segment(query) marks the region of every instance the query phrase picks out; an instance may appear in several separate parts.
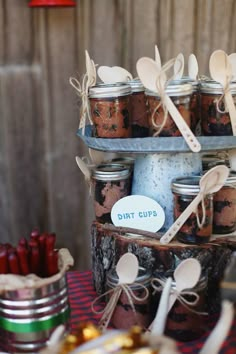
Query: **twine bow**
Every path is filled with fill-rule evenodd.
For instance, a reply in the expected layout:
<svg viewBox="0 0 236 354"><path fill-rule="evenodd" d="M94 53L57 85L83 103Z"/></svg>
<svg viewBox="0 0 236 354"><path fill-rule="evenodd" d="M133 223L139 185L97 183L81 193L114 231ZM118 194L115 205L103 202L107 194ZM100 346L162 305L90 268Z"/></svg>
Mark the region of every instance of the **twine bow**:
<svg viewBox="0 0 236 354"><path fill-rule="evenodd" d="M190 307L196 306L200 298L198 294L197 293L193 291L185 290L179 292L177 289L171 288L171 293L169 294L174 294L176 297L176 301L178 300L187 310L196 314L201 315L208 315L208 313L207 312L203 312L197 311ZM154 294L163 290L165 285L166 281L158 278L153 278L151 283L154 290L153 294ZM193 300L191 301L187 300L184 296L192 296ZM155 284L156 283L161 284L158 286Z"/></svg>
<svg viewBox="0 0 236 354"><path fill-rule="evenodd" d="M91 305L92 311L96 314L103 314L100 320L98 326L100 330L104 331L108 326L116 307L122 293L123 291L126 295L130 306L136 319L136 322L138 322L137 317L136 308L135 310L134 300L138 302L144 301L148 298L149 294L149 290L142 284L138 283L132 283L132 285L136 285L144 289L144 296L140 297L135 295L134 291L131 289L130 284L118 283L115 288L109 290L103 294L99 296L93 301ZM95 311L94 306L100 299L110 294L111 294L110 298L104 309L100 311Z"/></svg>
<svg viewBox="0 0 236 354"><path fill-rule="evenodd" d="M75 78L74 77L70 77L69 81L70 83L75 89L78 95L80 96L81 100L81 109L80 116L79 129L82 128L83 135L84 133L86 123L86 119L88 116L88 119L91 125L93 124L89 107L89 103L88 94L90 85L89 78L88 74L87 73L83 75L82 84Z"/></svg>

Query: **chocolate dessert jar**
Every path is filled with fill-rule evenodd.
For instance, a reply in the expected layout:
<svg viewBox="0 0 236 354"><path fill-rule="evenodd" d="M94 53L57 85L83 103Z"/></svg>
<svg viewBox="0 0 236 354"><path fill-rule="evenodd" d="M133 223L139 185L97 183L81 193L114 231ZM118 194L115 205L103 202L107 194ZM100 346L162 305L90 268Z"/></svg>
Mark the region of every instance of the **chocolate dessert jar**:
<svg viewBox="0 0 236 354"><path fill-rule="evenodd" d="M92 181L94 197L94 208L95 212L96 220L101 223L111 223L111 217L110 213L113 206L118 200L130 194L131 184L131 168L126 165L117 164L106 164L100 165L93 169L91 177Z"/></svg>
<svg viewBox="0 0 236 354"><path fill-rule="evenodd" d="M192 213L188 219L179 230L176 235L178 241L185 243L194 244L199 244L203 243L208 242L212 233L213 213L213 194L209 194L204 197L205 215L204 224L200 227L199 221L200 223L202 221L203 213L202 203L199 203L197 213ZM171 189L174 197L174 219L176 220L193 200L199 192L200 190L199 184L200 178L199 176L192 176L188 177L183 177L177 178L172 181Z"/></svg>
<svg viewBox="0 0 236 354"><path fill-rule="evenodd" d="M207 306L207 283L208 279L206 275L201 275L200 279L194 288L184 290L184 294L180 294L179 299L180 297L181 301L177 299L173 306L169 312L167 317L165 329L165 334L170 337L178 341L183 341L185 342L194 340L201 337L207 330L206 324ZM164 274L157 271L154 274L154 278L161 279L162 281L166 281L167 277L172 276L173 271L168 271ZM176 292L176 283L173 279L171 289ZM187 294L188 292L192 292L198 295L198 299L197 301L194 295ZM192 304L191 305L184 303L185 300ZM181 300L180 296L183 298Z"/></svg>
<svg viewBox="0 0 236 354"><path fill-rule="evenodd" d="M139 137L145 137L149 136L149 128L146 102L145 89L143 85L140 80L137 79L129 81L129 86L130 84L132 92L131 97L131 119L132 131L132 135L134 138Z"/></svg>
<svg viewBox="0 0 236 354"><path fill-rule="evenodd" d="M160 99L159 95L155 92L149 90L145 90L147 102L148 109L149 131L149 136L164 136L166 137L181 136L180 132L173 120L170 114L168 113L165 120L165 115L162 104L160 104ZM193 89L191 84L187 83L181 84L178 82L173 81L166 87L166 92L170 97L182 116L185 121L190 128L191 126L190 101Z"/></svg>
<svg viewBox="0 0 236 354"><path fill-rule="evenodd" d="M221 85L213 80L203 81L200 84L200 91L201 121L202 135L213 136L228 136L233 135L232 130L231 122L228 110L225 106L223 94L223 89ZM236 103L236 82L232 82L230 85L230 90L232 94L235 105Z"/></svg>
<svg viewBox="0 0 236 354"><path fill-rule="evenodd" d="M214 194L213 201L214 210L213 219L213 233L218 234L227 234L236 231L236 173L231 173L227 179L225 184L218 192Z"/></svg>
<svg viewBox="0 0 236 354"><path fill-rule="evenodd" d="M137 325L146 330L151 323L154 318L155 312L152 307L153 306L151 290L151 280L152 276L151 272L142 267L139 267L138 275L134 283L127 285L132 292L135 296L130 295L129 298L124 290L122 292L112 316L110 324L115 328L120 329L129 329L133 326ZM106 285L108 290L115 288L118 284L118 277L114 268L107 275L107 281ZM130 301L132 301L135 311L133 311ZM145 291L144 287L148 290L149 291Z"/></svg>
<svg viewBox="0 0 236 354"><path fill-rule="evenodd" d="M117 83L115 84L99 84L90 88L89 91L89 101L91 117L93 124L93 136L101 138L128 138L132 136L130 104L131 89L130 85L123 83Z"/></svg>

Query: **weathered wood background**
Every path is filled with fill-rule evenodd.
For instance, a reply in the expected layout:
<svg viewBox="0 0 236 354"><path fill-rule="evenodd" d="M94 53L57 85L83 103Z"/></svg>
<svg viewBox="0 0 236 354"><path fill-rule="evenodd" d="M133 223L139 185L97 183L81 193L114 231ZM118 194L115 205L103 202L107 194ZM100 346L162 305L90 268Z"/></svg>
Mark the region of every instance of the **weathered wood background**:
<svg viewBox="0 0 236 354"><path fill-rule="evenodd" d="M201 74L207 74L209 57L214 49L224 49L227 53L236 52L236 0L78 0L75 8L28 9L28 0L0 0L0 241L15 243L20 236L27 235L33 227L37 226L43 231L56 231L58 239L58 246L67 246L75 258L77 269L84 269L90 265L90 227L93 216L91 199L88 195L88 189L80 172L75 163L75 155L83 156L87 153L86 149L76 136L79 119L77 98L67 79L72 75L82 76L85 69L84 50L87 49L96 63L100 65L119 65L126 68L135 75L135 65L138 58L142 56L154 57L154 44L158 45L163 62L182 51L186 58L192 52L198 57Z"/></svg>

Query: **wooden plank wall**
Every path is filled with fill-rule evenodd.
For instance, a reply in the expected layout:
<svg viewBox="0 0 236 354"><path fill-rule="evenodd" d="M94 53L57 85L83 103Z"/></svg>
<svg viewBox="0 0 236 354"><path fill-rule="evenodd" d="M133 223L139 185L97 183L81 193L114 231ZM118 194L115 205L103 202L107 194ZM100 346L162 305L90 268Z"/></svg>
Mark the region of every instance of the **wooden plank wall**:
<svg viewBox="0 0 236 354"><path fill-rule="evenodd" d="M85 70L84 53L86 48L96 63L100 65L118 65L123 66L136 75L135 67L137 59L142 56L154 57L154 45L158 44L163 62L183 51L186 58L193 52L197 55L201 74L208 74L208 63L211 52L216 49L224 49L227 53L236 52L236 5L235 0L78 0L76 8L29 9L27 0L0 0L0 241L15 243L20 236L27 235L33 227L37 226L42 230L56 231L58 238L58 246L68 246L76 260L76 267L81 270L90 266L90 225L93 218L92 200L89 195L87 186L75 163L75 155L87 155L87 149L76 136L79 119L78 101L73 89L67 81L72 74L81 77Z"/></svg>

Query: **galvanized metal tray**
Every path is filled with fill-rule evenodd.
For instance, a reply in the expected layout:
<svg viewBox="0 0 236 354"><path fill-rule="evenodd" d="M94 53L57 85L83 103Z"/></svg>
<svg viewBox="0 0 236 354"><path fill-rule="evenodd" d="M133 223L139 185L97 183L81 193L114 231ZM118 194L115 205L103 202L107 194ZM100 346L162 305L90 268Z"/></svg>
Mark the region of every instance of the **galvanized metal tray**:
<svg viewBox="0 0 236 354"><path fill-rule="evenodd" d="M85 132L83 133L82 129L77 130L77 134L89 148L97 150L113 152L136 153L159 153L182 152L191 152L183 137L158 137L136 138L124 138L126 139L116 138L111 139L109 138L98 138L92 137L92 127L93 126L89 125L85 127ZM197 136L202 148L201 152L213 151L218 150L226 150L236 148L236 136Z"/></svg>

